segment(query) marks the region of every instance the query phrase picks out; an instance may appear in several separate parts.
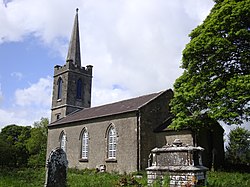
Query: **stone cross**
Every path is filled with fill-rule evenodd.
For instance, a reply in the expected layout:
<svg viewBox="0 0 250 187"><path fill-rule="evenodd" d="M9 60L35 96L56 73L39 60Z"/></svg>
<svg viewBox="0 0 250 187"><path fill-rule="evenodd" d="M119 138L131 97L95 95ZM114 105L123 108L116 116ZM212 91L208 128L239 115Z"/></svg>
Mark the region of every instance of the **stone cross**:
<svg viewBox="0 0 250 187"><path fill-rule="evenodd" d="M46 164L47 168L46 175L45 187L66 187L67 183L66 178L67 180L67 171L68 163L67 159L66 154L63 149L59 148L56 148L50 152L50 154Z"/></svg>

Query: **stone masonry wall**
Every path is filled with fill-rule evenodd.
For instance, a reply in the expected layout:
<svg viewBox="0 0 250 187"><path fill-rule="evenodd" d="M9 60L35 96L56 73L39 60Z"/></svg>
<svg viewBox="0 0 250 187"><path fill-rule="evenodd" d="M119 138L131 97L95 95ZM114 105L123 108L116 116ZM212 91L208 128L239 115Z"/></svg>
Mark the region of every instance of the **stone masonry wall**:
<svg viewBox="0 0 250 187"><path fill-rule="evenodd" d="M141 132L140 136L141 146L141 151L140 155L141 159L141 170L145 169L148 165L148 157L150 153L151 150L156 147L161 147L167 143L164 140L164 135L159 133L154 133L154 130L160 125L161 125L164 120L168 118L170 114L169 109L169 104L171 97L172 99L173 94L172 90L168 90L156 99L150 102L146 105L140 110L140 121L141 125L140 126Z"/></svg>
<svg viewBox="0 0 250 187"><path fill-rule="evenodd" d="M137 171L137 119L135 113L131 113L129 114L125 114L108 118L100 118L97 120L67 124L67 126L63 126L55 128L51 127L49 128L48 139L48 153L53 149L60 146L59 138L62 131L66 132L67 139L66 148L66 152L69 163L69 168L77 168L81 169L86 168L95 168L100 165L105 165L108 172L115 171L122 173L126 172L128 173L132 172ZM117 140L117 157L116 161L112 162L107 160L107 141L106 132L111 122L115 127L118 135ZM88 161L84 162L79 161L81 150L81 144L80 133L85 127L89 134L89 157Z"/></svg>
<svg viewBox="0 0 250 187"><path fill-rule="evenodd" d="M183 144L193 145L193 136L191 131L189 130L183 130L179 131L171 131L161 132L160 134L164 135L165 139L165 142L168 144L173 144L173 143L175 139L179 139L181 140Z"/></svg>
<svg viewBox="0 0 250 187"><path fill-rule="evenodd" d="M85 68L76 66L71 63L67 62L64 66L60 66L58 65L54 67L54 79L53 86L52 103L51 122L52 122L56 121L57 117L56 117L59 113L61 118L72 112L78 109L82 109L83 107L87 107L87 108L91 106L91 98L92 76L92 66L88 66ZM81 100L76 98L77 87L77 83L78 79L82 79L82 96ZM62 95L61 99L57 99L58 89L58 79L61 78L62 80Z"/></svg>

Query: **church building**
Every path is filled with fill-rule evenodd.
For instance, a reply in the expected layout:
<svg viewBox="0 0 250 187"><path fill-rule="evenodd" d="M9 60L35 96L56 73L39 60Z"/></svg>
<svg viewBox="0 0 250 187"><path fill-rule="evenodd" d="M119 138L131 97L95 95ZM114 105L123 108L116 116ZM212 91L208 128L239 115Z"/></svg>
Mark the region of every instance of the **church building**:
<svg viewBox="0 0 250 187"><path fill-rule="evenodd" d="M224 154L223 139L223 128L216 122L212 128L207 128L197 132L187 129L179 131L174 131L168 128L171 123L172 116L169 107L169 103L173 95L173 91L169 89L156 93L152 93L137 97L117 102L95 107L91 107L91 98L92 76L93 67L89 65L82 67L81 63L78 12L76 12L73 29L69 46L66 64L62 66L58 65L54 66L54 76L51 115L51 122L48 127L47 157L51 151L57 147L61 147L66 153L70 168L76 168L80 169L104 166L108 172L115 171L121 173L128 173L143 170L148 167L149 156L152 149L156 147L161 147L167 143L171 144L176 138L180 139L183 143L191 145L198 145L205 148L205 158L204 165L209 167L214 166L218 166L222 163Z"/></svg>

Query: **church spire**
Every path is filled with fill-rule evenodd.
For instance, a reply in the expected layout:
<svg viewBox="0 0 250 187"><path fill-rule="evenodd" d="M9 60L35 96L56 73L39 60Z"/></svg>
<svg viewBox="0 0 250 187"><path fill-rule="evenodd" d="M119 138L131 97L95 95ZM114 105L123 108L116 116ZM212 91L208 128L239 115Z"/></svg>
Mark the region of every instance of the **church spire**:
<svg viewBox="0 0 250 187"><path fill-rule="evenodd" d="M78 9L77 7L75 17L74 24L71 36L71 38L68 51L67 57L66 61L69 62L71 61L72 62L76 65L80 67L81 67L81 61L80 44L79 28L78 19Z"/></svg>

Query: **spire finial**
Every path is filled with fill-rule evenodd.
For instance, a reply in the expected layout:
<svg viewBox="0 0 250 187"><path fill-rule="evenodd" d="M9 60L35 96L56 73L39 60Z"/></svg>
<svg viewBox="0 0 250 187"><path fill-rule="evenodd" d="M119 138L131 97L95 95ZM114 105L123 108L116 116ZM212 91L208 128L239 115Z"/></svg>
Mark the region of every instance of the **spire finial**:
<svg viewBox="0 0 250 187"><path fill-rule="evenodd" d="M76 8L76 13L78 13L79 9L80 8Z"/></svg>

